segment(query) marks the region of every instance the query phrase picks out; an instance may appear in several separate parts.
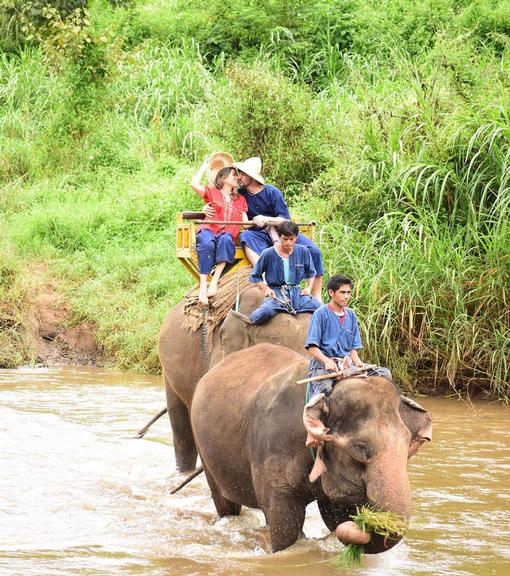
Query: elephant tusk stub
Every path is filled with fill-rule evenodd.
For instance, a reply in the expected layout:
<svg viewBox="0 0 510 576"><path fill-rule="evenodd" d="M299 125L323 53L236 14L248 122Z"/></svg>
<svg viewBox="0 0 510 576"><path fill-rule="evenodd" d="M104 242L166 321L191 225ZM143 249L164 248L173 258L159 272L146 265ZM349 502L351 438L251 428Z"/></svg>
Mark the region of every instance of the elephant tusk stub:
<svg viewBox="0 0 510 576"><path fill-rule="evenodd" d="M344 544L355 544L364 545L369 543L371 539L371 533L365 531L354 522L349 520L337 526L336 533L337 538Z"/></svg>

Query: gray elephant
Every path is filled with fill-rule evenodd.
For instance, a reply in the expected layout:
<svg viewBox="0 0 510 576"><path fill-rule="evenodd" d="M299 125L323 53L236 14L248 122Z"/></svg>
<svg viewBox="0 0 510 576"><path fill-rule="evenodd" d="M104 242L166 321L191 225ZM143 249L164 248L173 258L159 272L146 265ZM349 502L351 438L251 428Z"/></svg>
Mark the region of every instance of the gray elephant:
<svg viewBox="0 0 510 576"><path fill-rule="evenodd" d="M191 412L191 422L214 502L219 516L238 515L242 505L263 510L270 530L272 550L277 551L292 545L302 532L306 505L315 500L326 525L332 532L343 525L359 505L370 504L381 510L394 512L405 519L409 519L411 499L406 461L425 440L431 440L431 417L427 411L412 401L400 396L387 380L377 377L348 379L338 382L330 396L310 408L312 417L320 419L329 431L329 440L322 445L322 457L325 468L319 478L312 482L309 476L315 466L311 450L305 446L306 432L302 422L305 402L305 386L295 382L307 375L307 360L290 349L268 344L261 344L228 356L201 379L196 389ZM352 540L364 544L366 553L377 553L392 547L401 537L385 539L373 533L368 541Z"/></svg>
<svg viewBox="0 0 510 576"><path fill-rule="evenodd" d="M235 351L263 342L281 344L306 355L304 344L311 314L302 314L295 316L280 314L263 325L257 326L248 325L230 313L221 326L212 333L212 344L210 354L204 354L201 331L193 332L182 328L185 320L183 301L167 314L159 336L159 354L164 376L167 405L172 429L177 470L183 473L194 469L196 465L197 453L190 424L189 410L196 385L209 368L215 365L225 356ZM259 306L262 299L261 292L255 287L250 287L242 293L240 300L240 312L247 314Z"/></svg>

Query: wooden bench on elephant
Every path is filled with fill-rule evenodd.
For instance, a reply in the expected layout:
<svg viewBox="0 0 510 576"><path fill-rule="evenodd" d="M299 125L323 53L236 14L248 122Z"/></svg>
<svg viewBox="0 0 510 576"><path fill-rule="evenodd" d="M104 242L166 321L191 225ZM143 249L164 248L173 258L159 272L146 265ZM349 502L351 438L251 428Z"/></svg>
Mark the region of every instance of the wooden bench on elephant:
<svg viewBox="0 0 510 576"><path fill-rule="evenodd" d="M196 230L205 218L204 212L193 212L187 211L178 213L177 218L176 256L182 264L193 276L199 282L198 257L196 251ZM251 266L238 239L236 243L235 260L233 264L227 265L222 276L229 275L241 268ZM299 231L310 239L314 241L314 234L315 222L298 223Z"/></svg>

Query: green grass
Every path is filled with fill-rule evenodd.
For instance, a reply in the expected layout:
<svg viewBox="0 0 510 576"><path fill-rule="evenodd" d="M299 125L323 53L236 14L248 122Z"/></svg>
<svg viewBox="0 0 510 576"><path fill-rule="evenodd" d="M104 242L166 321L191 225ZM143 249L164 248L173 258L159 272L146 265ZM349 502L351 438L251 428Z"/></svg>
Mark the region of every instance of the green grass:
<svg viewBox="0 0 510 576"><path fill-rule="evenodd" d="M401 517L394 513L375 510L364 505L361 509L357 509L357 513L351 516L352 521L364 531L378 534L386 538L391 538L400 537L404 535L407 529L407 522ZM345 568L354 568L360 565L364 552L364 546L356 544L349 544L345 546L340 555L340 565Z"/></svg>
<svg viewBox="0 0 510 576"><path fill-rule="evenodd" d="M389 364L406 389L484 391L509 400L510 296L510 109L507 96L510 83L510 19L505 2L401 1L382 4L368 0L336 1L334 14L329 3L277 2L254 2L225 11L225 2L173 2L180 11L168 10L168 3L148 0L116 5L99 0L90 2L91 37L96 49L79 58L71 41L57 60L48 43L25 45L14 22L10 21L9 53L0 53L0 209L4 218L0 248L12 274L12 288L3 282L2 302L19 302L8 314L23 318L22 278L28 261L42 259L59 278L76 320L92 319L109 360L122 368L158 370L155 341L163 316L193 282L173 256L175 212L201 206L187 182L205 154L226 149L239 158L261 154L267 180L280 186L298 218L318 220L317 237L325 255L326 275L344 271L357 282L352 305L360 315L365 361ZM254 34L256 23L264 22L263 34Z"/></svg>

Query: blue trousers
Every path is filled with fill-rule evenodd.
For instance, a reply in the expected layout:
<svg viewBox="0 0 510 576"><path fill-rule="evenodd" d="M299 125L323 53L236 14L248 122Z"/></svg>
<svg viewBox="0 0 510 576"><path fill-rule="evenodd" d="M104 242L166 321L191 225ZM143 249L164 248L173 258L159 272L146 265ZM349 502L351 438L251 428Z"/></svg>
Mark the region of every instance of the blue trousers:
<svg viewBox="0 0 510 576"><path fill-rule="evenodd" d="M222 233L215 235L210 229L200 229L196 235L196 249L198 257L199 267L200 274L209 274L216 263L225 261L231 263L234 261L235 251L235 244L231 233Z"/></svg>
<svg viewBox="0 0 510 576"><path fill-rule="evenodd" d="M266 248L273 246L273 243L270 236L265 230L255 228L253 229L243 231L240 235L240 240L243 245L247 246L257 254L259 254ZM316 244L307 237L300 233L297 238L297 243L306 246L310 252L316 273L317 276L323 276L324 270L321 251Z"/></svg>
<svg viewBox="0 0 510 576"><path fill-rule="evenodd" d="M253 324L262 324L280 312L293 313L313 312L322 305L314 297L305 295L301 295L301 289L296 286L287 291L284 295L281 288L277 287L272 287L276 294L278 299L270 297L264 298L263 304L251 313L250 318ZM288 306L284 305L283 302L287 302ZM289 312L291 308L293 312Z"/></svg>

